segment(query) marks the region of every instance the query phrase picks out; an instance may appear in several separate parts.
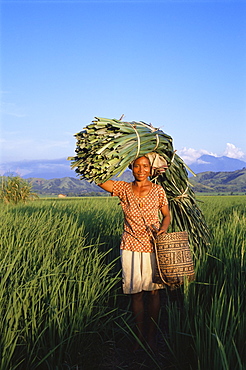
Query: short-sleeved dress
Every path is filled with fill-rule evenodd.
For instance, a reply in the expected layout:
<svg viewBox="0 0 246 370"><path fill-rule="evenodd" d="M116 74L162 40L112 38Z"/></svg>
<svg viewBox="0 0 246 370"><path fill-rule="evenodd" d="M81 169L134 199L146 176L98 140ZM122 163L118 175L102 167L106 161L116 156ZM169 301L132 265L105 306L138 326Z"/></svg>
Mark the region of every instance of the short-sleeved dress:
<svg viewBox="0 0 246 370"><path fill-rule="evenodd" d="M160 226L159 215L159 211L163 206L168 204L167 198L164 189L159 185L152 183L152 187L147 195L143 197L137 197L133 192L132 183L121 181L114 181L112 195L119 197L124 215L124 229L120 245L121 253L122 270L123 280L123 289L124 293L129 294L136 293L143 290L153 290L163 288L163 285L153 283L152 280L156 264L153 243L151 236L147 229L146 225L153 230L155 226L158 230Z"/></svg>

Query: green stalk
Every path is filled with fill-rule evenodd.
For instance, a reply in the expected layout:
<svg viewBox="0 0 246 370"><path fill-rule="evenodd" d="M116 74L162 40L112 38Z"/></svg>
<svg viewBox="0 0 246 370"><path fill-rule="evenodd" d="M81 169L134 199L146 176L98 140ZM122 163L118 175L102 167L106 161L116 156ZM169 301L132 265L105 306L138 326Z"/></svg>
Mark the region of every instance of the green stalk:
<svg viewBox="0 0 246 370"><path fill-rule="evenodd" d="M154 180L165 189L169 201L172 214L172 223L177 225L180 230L188 229L192 243L197 246L198 250L201 250L202 246L207 246L209 238L208 228L201 212L196 203L188 178L187 170L192 172L179 156L174 151L171 136L166 134L162 131L142 121L125 122L114 119L96 117L95 121L88 125L85 130L76 135L77 141L76 155L68 159L72 161L71 167L82 177L91 182L100 183L108 180L116 175L119 176L124 172L133 160L150 152L155 151L167 160L168 170L160 175Z"/></svg>

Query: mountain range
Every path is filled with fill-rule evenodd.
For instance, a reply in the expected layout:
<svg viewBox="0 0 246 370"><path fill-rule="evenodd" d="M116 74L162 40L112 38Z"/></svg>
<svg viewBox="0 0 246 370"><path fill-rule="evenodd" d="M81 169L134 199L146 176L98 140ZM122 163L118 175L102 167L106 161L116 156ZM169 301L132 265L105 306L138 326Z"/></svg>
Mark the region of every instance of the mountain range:
<svg viewBox="0 0 246 370"><path fill-rule="evenodd" d="M215 172L209 171L200 173L195 177L191 177L189 180L193 186L193 190L197 193L211 192L214 193L222 193L226 192L233 193L246 193L246 168L230 172L229 171L223 172Z"/></svg>
<svg viewBox="0 0 246 370"><path fill-rule="evenodd" d="M44 160L32 160L20 161L4 163L0 164L0 174L4 175L17 174L25 179L30 178L36 178L51 179L67 177L75 177L76 179L77 175L74 170L72 170L70 166L70 162L65 158L60 159ZM241 169L246 168L246 162L242 161L238 159L231 158L224 156L220 157L216 157L211 155L203 155L198 159L189 165L192 171L196 173L207 172L205 171L221 172L241 170Z"/></svg>
<svg viewBox="0 0 246 370"><path fill-rule="evenodd" d="M102 195L106 193L98 186L85 180L80 180L75 171L71 169L69 161L64 158L55 160L38 160L11 162L0 165L0 173L6 176L13 175L18 175L26 179L32 184L34 192L41 195L56 195L60 194L71 195ZM195 192L246 192L246 162L224 156L222 157L217 157L209 155L203 155L188 167L198 175L194 177L191 173L189 180L192 185ZM133 178L130 170L126 170L118 179L131 182Z"/></svg>
<svg viewBox="0 0 246 370"><path fill-rule="evenodd" d="M88 195L92 196L99 195L105 195L105 191L98 186L85 180L80 180L79 178L67 177L62 177L64 178L48 179L32 178L28 178L27 181L32 184L32 191L40 195L56 195L63 194L67 196L83 196ZM120 178L116 178L117 180L121 180L129 182L133 180L132 174L129 169L122 174Z"/></svg>
<svg viewBox="0 0 246 370"><path fill-rule="evenodd" d="M209 171L198 174L196 177L191 177L189 180L193 187L194 193L229 193L246 193L246 168L230 172L215 172ZM105 192L100 187L85 180L79 180L78 178L66 177L61 178L51 179L30 178L26 180L31 183L33 191L40 195L55 195L63 194L67 196L94 196L105 195ZM132 174L130 170L127 170L117 179L129 182L133 180Z"/></svg>
<svg viewBox="0 0 246 370"><path fill-rule="evenodd" d="M202 155L196 162L192 163L189 167L196 173L211 171L216 172L241 170L240 169L246 168L246 162L243 161L238 159L230 158L225 156L217 157L210 155Z"/></svg>

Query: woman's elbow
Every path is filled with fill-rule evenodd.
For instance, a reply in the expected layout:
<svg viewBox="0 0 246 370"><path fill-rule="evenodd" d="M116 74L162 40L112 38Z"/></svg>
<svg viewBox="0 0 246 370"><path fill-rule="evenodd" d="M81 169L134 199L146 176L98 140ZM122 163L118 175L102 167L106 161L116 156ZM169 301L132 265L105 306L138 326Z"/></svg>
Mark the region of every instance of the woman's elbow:
<svg viewBox="0 0 246 370"><path fill-rule="evenodd" d="M113 192L113 181L111 180L109 180L103 183L97 185L102 188L104 190L111 193Z"/></svg>

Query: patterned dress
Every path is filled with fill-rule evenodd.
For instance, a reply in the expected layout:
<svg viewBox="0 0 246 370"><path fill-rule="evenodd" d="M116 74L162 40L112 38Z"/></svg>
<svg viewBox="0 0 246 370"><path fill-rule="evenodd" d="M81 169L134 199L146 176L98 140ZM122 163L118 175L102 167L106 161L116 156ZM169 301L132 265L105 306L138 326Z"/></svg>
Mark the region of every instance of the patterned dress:
<svg viewBox="0 0 246 370"><path fill-rule="evenodd" d="M121 181L114 181L112 195L119 197L124 215L124 230L121 242L120 249L139 252L147 252L152 253L154 250L150 234L146 228L146 224L153 230L153 224L158 230L160 226L159 211L163 206L168 204L167 198L164 189L159 185L152 183L152 187L147 195L143 197L137 197L133 192L132 183ZM141 214L143 214L145 221L145 223Z"/></svg>

